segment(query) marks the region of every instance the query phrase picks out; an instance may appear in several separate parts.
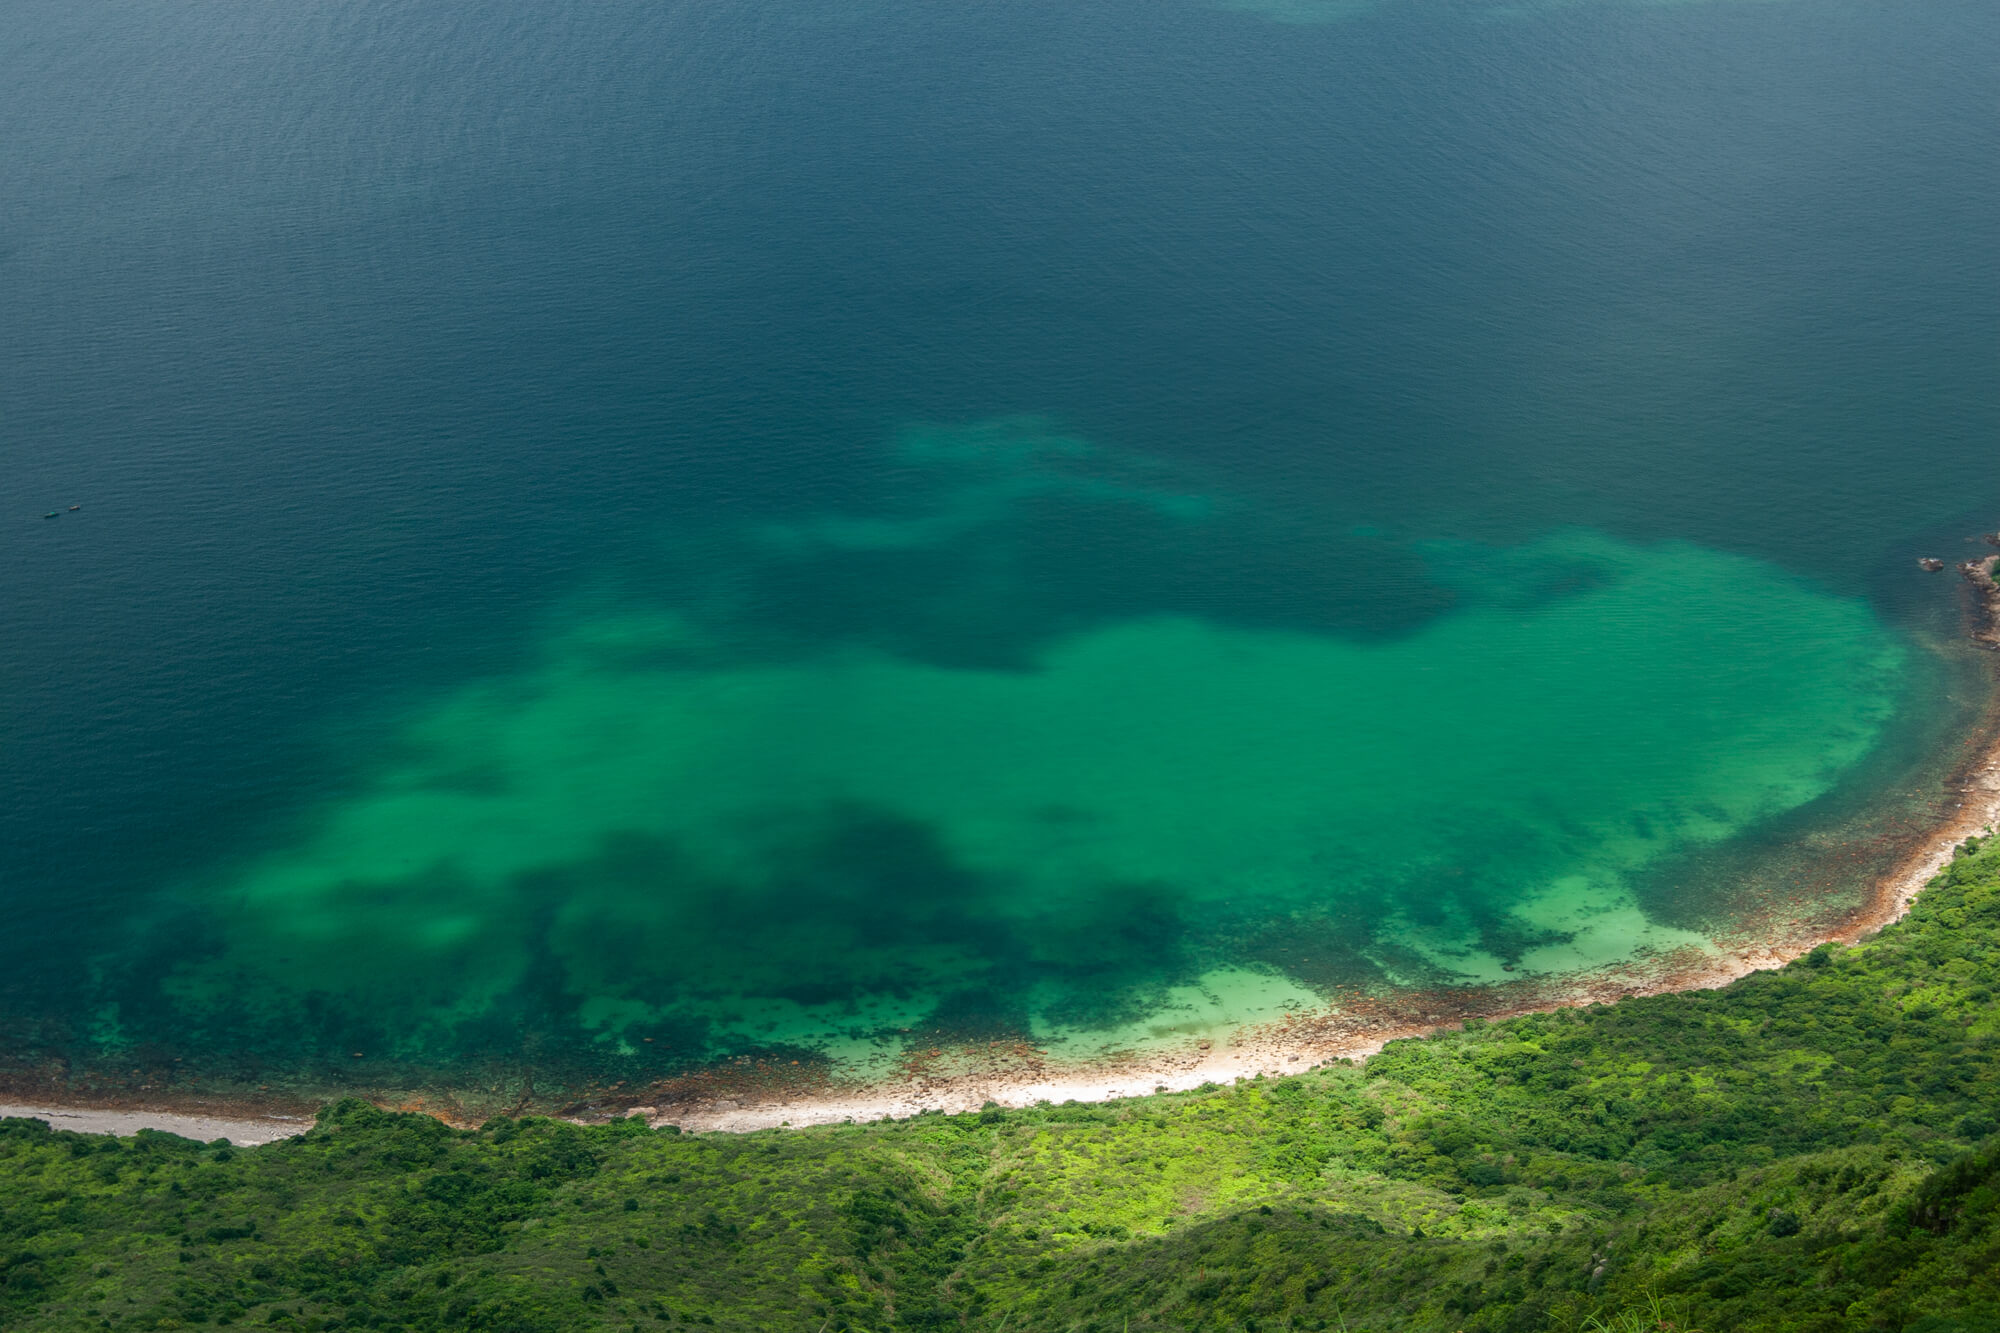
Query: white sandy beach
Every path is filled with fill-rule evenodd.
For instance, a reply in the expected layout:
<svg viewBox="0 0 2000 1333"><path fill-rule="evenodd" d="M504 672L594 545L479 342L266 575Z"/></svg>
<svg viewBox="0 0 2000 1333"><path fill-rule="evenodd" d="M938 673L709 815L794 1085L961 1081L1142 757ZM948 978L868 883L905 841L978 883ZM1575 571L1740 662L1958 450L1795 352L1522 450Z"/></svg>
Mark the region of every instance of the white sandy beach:
<svg viewBox="0 0 2000 1333"><path fill-rule="evenodd" d="M265 1117L249 1118L155 1110L121 1110L55 1106L35 1106L0 1103L0 1119L17 1117L42 1119L54 1129L86 1133L130 1135L142 1129L152 1129L204 1142L225 1139L236 1146L255 1146L294 1136L312 1127L311 1119L298 1117Z"/></svg>

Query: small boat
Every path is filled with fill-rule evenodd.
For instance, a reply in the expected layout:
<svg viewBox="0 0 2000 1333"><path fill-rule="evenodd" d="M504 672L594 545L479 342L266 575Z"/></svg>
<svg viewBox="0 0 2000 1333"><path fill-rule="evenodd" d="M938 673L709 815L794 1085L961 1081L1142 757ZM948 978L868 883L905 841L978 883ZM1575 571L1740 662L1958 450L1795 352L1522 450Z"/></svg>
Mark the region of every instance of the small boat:
<svg viewBox="0 0 2000 1333"><path fill-rule="evenodd" d="M82 506L78 505L73 505L69 507L69 512L78 512Z"/></svg>
<svg viewBox="0 0 2000 1333"><path fill-rule="evenodd" d="M58 511L52 511L43 515L43 519L55 519L61 516Z"/></svg>

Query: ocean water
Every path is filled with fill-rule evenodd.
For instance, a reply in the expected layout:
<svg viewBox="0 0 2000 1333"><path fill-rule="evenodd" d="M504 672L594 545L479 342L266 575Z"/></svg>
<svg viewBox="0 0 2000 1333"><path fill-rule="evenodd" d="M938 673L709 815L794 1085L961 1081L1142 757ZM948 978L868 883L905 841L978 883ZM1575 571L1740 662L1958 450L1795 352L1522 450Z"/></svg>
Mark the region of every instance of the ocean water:
<svg viewBox="0 0 2000 1333"><path fill-rule="evenodd" d="M1785 920L1833 922L1853 906L1884 836L1920 820L1987 685L1958 637L1956 582L1915 569L2000 525L2000 160L1990 151L2000 13L1982 3L1236 0L1219 3L522 3L19 4L0 45L0 1035L0 1074L232 1082L408 1078L530 1064L580 1082L651 1077L754 1051L842 1074L886 1070L908 1041L1021 1035L1076 1056L1216 1033L1306 1007L1627 969Z"/></svg>

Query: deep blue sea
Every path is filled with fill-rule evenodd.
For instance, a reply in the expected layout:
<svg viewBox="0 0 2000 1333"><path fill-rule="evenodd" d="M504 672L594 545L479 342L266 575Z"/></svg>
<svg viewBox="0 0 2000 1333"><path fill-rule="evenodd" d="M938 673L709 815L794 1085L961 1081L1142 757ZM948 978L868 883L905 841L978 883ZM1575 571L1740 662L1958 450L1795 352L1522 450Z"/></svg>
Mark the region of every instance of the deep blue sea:
<svg viewBox="0 0 2000 1333"><path fill-rule="evenodd" d="M287 0L13 0L0 44L0 1071L183 1069L237 1082L527 1059L640 1077L754 1049L861 1073L896 1055L907 1031L1023 1035L1077 1056L1215 1032L1350 995L1512 984L1699 952L1782 900L1797 918L1836 920L1860 889L1798 851L1858 846L1930 800L1985 680L1958 650L1958 583L1915 568L2000 526L2000 10L1986 0L1485 1L1481 0L849 0Z"/></svg>

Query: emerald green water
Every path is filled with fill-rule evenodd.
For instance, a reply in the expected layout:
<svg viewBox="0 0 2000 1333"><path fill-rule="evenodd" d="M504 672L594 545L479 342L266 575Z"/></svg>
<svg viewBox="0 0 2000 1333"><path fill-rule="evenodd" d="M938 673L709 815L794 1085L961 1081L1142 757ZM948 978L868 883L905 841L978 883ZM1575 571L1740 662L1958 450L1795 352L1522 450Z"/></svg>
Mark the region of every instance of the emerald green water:
<svg viewBox="0 0 2000 1333"><path fill-rule="evenodd" d="M304 1023L306 996L377 1029L393 1055L418 1060L531 993L565 997L581 1033L630 1055L639 1036L690 1059L755 1044L814 1052L855 1068L912 1025L1032 1033L1077 1053L1322 1003L1338 985L1388 989L1571 975L1707 942L1700 932L1648 918L1632 877L1824 797L1871 750L1903 693L1911 649L1867 608L1762 562L1673 540L1643 545L1571 529L1507 549L1433 540L1407 549L1452 596L1452 607L1407 634L1373 639L1229 623L1225 615L1130 614L1042 635L1024 661L932 662L863 641L774 647L755 615L697 582L675 603L601 592L555 605L520 668L425 695L397 720L347 791L304 814L295 836L243 866L194 880L187 892L219 930L219 949L178 968L166 991L195 1022L251 1012L279 1027ZM731 548L735 574L775 565L840 580L839 563L862 551L884 579L973 541L989 570L982 593L1001 606L1033 599L1020 574L1036 505L1060 499L1068 528L1095 543L1256 541L1261 517L1244 498L1138 483L1140 469L1029 423L906 433L898 460L929 508L811 515L702 538ZM1229 993L1214 1015L1190 1015L1189 987Z"/></svg>

